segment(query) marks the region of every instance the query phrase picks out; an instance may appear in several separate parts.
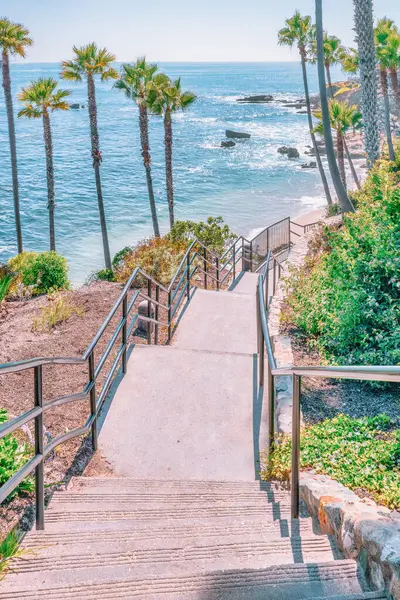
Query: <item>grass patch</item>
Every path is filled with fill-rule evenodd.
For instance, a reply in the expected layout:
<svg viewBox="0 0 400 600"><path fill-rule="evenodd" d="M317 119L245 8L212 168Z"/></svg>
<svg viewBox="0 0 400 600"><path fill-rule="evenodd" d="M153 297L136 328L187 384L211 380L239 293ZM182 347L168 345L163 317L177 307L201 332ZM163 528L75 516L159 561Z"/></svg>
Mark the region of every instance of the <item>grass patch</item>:
<svg viewBox="0 0 400 600"><path fill-rule="evenodd" d="M67 297L63 296L54 297L48 296L49 304L41 308L41 314L35 317L32 324L32 330L40 332L49 332L57 325L68 320L71 316L76 315L81 318L84 314L84 309Z"/></svg>
<svg viewBox="0 0 400 600"><path fill-rule="evenodd" d="M389 417L382 415L377 417L356 419L343 415L316 424L304 427L301 436L301 469L313 468L317 473L326 474L353 490L363 490L378 503L392 509L400 508L400 431ZM287 436L278 436L274 451L268 465L262 469L261 476L264 480L274 479L281 481L289 480L291 469L291 438Z"/></svg>
<svg viewBox="0 0 400 600"><path fill-rule="evenodd" d="M5 538L0 544L0 581L3 579L9 570L9 564L11 559L20 557L29 552L30 551L20 548L20 544L23 537L21 533L17 533L14 529L13 531L9 532Z"/></svg>

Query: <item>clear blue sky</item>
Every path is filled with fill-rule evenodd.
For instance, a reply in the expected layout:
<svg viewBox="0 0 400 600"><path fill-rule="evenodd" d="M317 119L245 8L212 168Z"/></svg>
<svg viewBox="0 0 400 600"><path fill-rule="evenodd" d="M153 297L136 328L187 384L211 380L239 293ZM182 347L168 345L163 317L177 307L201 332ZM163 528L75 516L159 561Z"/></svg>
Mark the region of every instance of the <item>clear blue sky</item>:
<svg viewBox="0 0 400 600"><path fill-rule="evenodd" d="M36 45L29 51L28 61L49 62L70 58L72 44L80 45L95 40L98 44L105 45L122 61L131 60L144 53L152 61L276 61L297 60L297 53L277 46L276 31L283 26L284 20L298 8L302 13L314 15L314 0L151 0L147 2L142 0L68 0L60 3L53 0L6 0L0 11L13 20L22 22L30 29ZM324 0L325 28L341 37L346 46L353 43L353 28L352 0ZM400 22L400 2L393 0L374 0L376 17L387 15Z"/></svg>

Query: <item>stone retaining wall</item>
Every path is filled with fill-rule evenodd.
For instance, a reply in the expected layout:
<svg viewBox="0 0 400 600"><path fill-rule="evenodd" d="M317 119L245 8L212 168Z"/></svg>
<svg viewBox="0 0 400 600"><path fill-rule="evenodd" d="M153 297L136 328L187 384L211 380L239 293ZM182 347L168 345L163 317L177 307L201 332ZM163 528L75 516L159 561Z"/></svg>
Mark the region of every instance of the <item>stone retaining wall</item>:
<svg viewBox="0 0 400 600"><path fill-rule="evenodd" d="M326 476L308 472L302 472L300 484L300 496L312 515L318 518L323 532L334 535L346 556L359 560L373 586L377 589L388 589L395 600L400 600L400 515L380 506L368 499L362 499L346 487ZM293 356L290 337L281 334L280 329L281 310L285 297L285 283L281 280L270 306L268 321L277 367L293 366ZM292 408L292 379L289 375L276 378L275 397L276 431L280 433L291 434ZM282 274L283 278L288 275L291 267L302 265L308 250L308 242L314 232L310 232L297 240L285 265Z"/></svg>

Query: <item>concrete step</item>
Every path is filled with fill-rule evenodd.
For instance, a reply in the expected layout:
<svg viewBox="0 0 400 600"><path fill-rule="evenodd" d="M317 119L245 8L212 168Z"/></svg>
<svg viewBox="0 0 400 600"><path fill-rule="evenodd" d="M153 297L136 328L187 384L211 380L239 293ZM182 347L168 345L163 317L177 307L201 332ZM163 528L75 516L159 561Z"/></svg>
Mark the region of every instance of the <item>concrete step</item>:
<svg viewBox="0 0 400 600"><path fill-rule="evenodd" d="M24 573L24 584L21 588L21 579L14 575L9 575L3 585L0 594L0 600L19 599L41 599L52 600L69 599L90 600L95 599L110 600L136 598L147 600L160 597L167 600L179 597L187 599L203 599L266 600L285 600L336 597L347 594L354 594L353 598L363 598L363 581L355 563L351 560L330 562L287 565L277 565L266 568L255 569L245 568L188 574L184 573L165 576L160 575L161 565L157 565L155 576L153 564L148 569L128 566L79 569L65 571L33 574ZM147 576L140 573L148 570Z"/></svg>
<svg viewBox="0 0 400 600"><path fill-rule="evenodd" d="M173 535L184 537L207 535L223 536L225 532L229 536L241 531L246 532L258 531L263 532L276 531L283 537L302 535L309 532L313 532L315 527L313 520L309 518L303 518L298 521L282 518L278 515L251 518L242 515L236 518L222 517L209 520L205 519L153 520L154 521L135 519L117 519L103 522L95 520L91 521L80 521L78 527L75 521L46 521L46 527L45 532L37 532L33 531L29 534L27 539L36 539L36 536L64 536L85 535L89 536L102 534L106 536L111 533L144 538L157 536L166 537Z"/></svg>
<svg viewBox="0 0 400 600"><path fill-rule="evenodd" d="M37 576L47 578L49 572L74 571L74 581L85 580L87 570L102 569L101 578L108 569L117 574L118 570L125 574L125 567L134 568L136 577L155 572L169 576L184 572L188 574L216 570L252 568L264 568L268 566L308 562L325 562L336 560L329 541L323 538L307 540L293 539L261 541L256 539L243 541L233 540L223 543L214 542L206 544L182 544L178 539L162 546L156 542L152 545L156 547L136 548L131 542L123 544L119 543L86 545L78 544L69 554L59 545L56 553L53 548L40 548L33 553L12 561L12 573L17 576L22 574L25 585L32 577L35 582Z"/></svg>
<svg viewBox="0 0 400 600"><path fill-rule="evenodd" d="M252 296L256 296L256 291L259 275L258 273L246 272L242 272L236 279L234 283L230 286L229 290L235 293L248 295Z"/></svg>
<svg viewBox="0 0 400 600"><path fill-rule="evenodd" d="M329 560L342 557L341 553L336 549L332 540L325 536L319 536L311 533L301 536L281 537L278 529L264 533L260 533L256 530L249 531L247 528L243 533L239 528L235 533L231 532L222 536L193 535L182 538L178 535L167 535L165 531L159 537L153 536L143 537L126 534L126 532L107 532L115 536L103 534L89 536L78 534L67 542L62 537L37 536L33 542L28 535L22 546L28 549L35 549L36 557L71 556L91 554L124 553L132 550L136 552L147 552L171 550L189 554L195 549L208 550L212 553L239 553L247 552L252 555L252 548L258 548L260 553L266 554L274 552L278 554L287 556L290 562L304 562L299 557L305 553L308 561L315 560L308 555L320 552L329 553ZM29 555L25 558L31 562Z"/></svg>
<svg viewBox="0 0 400 600"><path fill-rule="evenodd" d="M240 294L227 291L220 292L197 289L194 295L188 310L183 315L173 341L173 345L178 348L193 349L205 351L254 354L257 350L255 295Z"/></svg>
<svg viewBox="0 0 400 600"><path fill-rule="evenodd" d="M267 504L265 506L244 504L239 506L234 504L193 506L157 506L151 507L140 506L133 502L122 505L116 501L109 503L105 502L93 503L71 503L65 502L52 505L46 512L46 521L50 523L56 521L79 521L84 522L88 520L105 521L115 521L129 519L144 521L150 520L155 521L163 520L202 519L210 520L221 518L251 520L258 518L263 519L267 517L271 519L275 518L290 517L290 506L283 506Z"/></svg>

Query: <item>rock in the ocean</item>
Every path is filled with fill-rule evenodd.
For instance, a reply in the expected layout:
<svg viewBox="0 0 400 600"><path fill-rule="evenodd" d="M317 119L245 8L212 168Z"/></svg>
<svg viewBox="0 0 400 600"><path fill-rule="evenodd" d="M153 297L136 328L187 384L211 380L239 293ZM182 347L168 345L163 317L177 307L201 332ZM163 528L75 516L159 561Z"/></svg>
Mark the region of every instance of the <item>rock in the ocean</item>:
<svg viewBox="0 0 400 600"><path fill-rule="evenodd" d="M299 152L296 148L292 147L283 146L279 148L278 149L278 153L283 154L281 155L286 155L291 159L299 158L300 157L300 153Z"/></svg>
<svg viewBox="0 0 400 600"><path fill-rule="evenodd" d="M314 161L310 161L312 162L302 164L301 167L304 169L310 169L315 168L317 167L317 163Z"/></svg>
<svg viewBox="0 0 400 600"><path fill-rule="evenodd" d="M85 108L85 106L83 105L78 104L80 103L72 103L74 104L70 104L70 109L78 109Z"/></svg>
<svg viewBox="0 0 400 600"><path fill-rule="evenodd" d="M221 143L221 147L226 148L230 148L235 146L236 145L235 142L231 141L222 141Z"/></svg>
<svg viewBox="0 0 400 600"><path fill-rule="evenodd" d="M251 137L251 134L246 133L242 132L238 132L230 130L226 130L226 137L231 138L243 139L247 139Z"/></svg>
<svg viewBox="0 0 400 600"><path fill-rule="evenodd" d="M242 98L237 99L238 102L247 103L264 103L273 101L273 96L271 95L252 95L254 96L250 96Z"/></svg>

